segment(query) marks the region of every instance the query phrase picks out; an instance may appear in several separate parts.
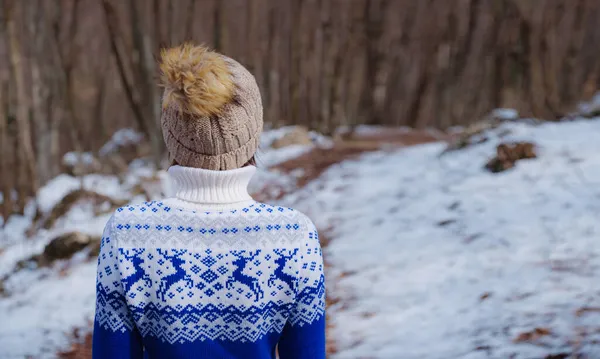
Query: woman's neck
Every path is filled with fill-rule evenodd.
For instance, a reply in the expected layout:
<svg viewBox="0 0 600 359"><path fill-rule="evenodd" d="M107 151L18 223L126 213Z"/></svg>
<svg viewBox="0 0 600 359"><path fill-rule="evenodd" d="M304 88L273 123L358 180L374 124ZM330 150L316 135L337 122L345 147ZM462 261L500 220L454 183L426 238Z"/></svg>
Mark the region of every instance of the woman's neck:
<svg viewBox="0 0 600 359"><path fill-rule="evenodd" d="M177 166L173 166L169 168L168 172L174 186L175 194L175 198L167 200L173 205L188 208L192 208L206 210L219 210L242 207L254 202L248 191L248 185L252 177L256 171L256 167L252 166L248 166L233 170L219 171L188 167Z"/></svg>

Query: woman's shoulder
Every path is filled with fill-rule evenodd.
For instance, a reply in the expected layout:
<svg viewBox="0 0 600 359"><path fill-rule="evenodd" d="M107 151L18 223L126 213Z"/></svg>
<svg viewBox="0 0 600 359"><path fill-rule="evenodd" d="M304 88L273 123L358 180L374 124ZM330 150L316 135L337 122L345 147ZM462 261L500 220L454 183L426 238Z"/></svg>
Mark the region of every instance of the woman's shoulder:
<svg viewBox="0 0 600 359"><path fill-rule="evenodd" d="M304 213L296 209L290 207L267 204L267 203L256 202L253 207L249 209L250 212L254 212L257 214L263 214L268 217L275 218L279 220L288 221L291 226L297 225L306 230L313 230L315 226L310 218Z"/></svg>

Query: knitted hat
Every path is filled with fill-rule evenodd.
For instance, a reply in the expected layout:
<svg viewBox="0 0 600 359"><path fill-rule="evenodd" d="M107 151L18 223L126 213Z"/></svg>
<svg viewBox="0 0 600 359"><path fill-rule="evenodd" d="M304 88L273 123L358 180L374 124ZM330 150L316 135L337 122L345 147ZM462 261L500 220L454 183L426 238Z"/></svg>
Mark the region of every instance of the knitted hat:
<svg viewBox="0 0 600 359"><path fill-rule="evenodd" d="M161 51L161 85L165 88L162 103L162 113L161 120L163 136L171 161L183 166L201 168L212 170L228 170L243 167L256 152L263 124L261 99L259 89L254 78L244 67L234 60L203 47L186 44Z"/></svg>

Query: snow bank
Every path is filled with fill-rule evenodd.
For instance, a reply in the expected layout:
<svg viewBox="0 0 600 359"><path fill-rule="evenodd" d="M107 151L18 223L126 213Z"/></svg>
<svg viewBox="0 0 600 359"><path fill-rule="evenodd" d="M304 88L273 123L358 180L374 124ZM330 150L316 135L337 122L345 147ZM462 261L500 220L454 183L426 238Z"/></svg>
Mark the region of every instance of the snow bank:
<svg viewBox="0 0 600 359"><path fill-rule="evenodd" d="M594 358L600 357L599 313L576 314L581 307L600 307L600 299L595 291L600 274L600 220L600 140L600 121L581 120L567 123L551 123L535 126L515 123L504 125L497 132L512 131L504 140L525 140L538 144L538 159L518 161L515 168L499 174L489 174L482 166L494 155L499 138L439 157L443 144L429 144L388 153L378 152L334 166L318 180L285 198L286 202L308 213L332 240L326 251L331 269L328 274L329 293L341 301L328 312L339 351L333 358L447 359L452 358L542 358L549 354L580 352ZM550 329L550 333L532 344L513 342L519 335L537 327Z"/></svg>
<svg viewBox="0 0 600 359"><path fill-rule="evenodd" d="M95 286L96 262L81 263L62 276L55 273L48 273L46 278L28 278L27 288L17 294L18 300L0 300L0 312L2 316L0 327L0 358L55 358L58 348L67 349L70 343L73 328L86 328L93 317L95 298Z"/></svg>

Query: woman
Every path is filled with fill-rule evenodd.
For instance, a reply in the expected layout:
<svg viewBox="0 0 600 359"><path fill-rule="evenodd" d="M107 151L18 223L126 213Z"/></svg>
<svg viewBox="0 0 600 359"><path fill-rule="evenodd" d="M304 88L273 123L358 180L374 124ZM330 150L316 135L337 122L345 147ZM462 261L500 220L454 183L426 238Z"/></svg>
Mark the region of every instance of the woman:
<svg viewBox="0 0 600 359"><path fill-rule="evenodd" d="M201 47L188 44L161 52L161 81L165 89L162 104L162 131L172 164L168 172L176 187L176 196L162 201L124 207L117 210L106 225L98 261L97 298L93 343L93 358L147 358L260 359L275 358L276 346L281 359L297 358L316 359L325 357L324 277L321 250L316 229L308 218L295 210L254 202L247 191L247 185L256 170L253 164L263 124L260 94L254 77L236 61Z"/></svg>

